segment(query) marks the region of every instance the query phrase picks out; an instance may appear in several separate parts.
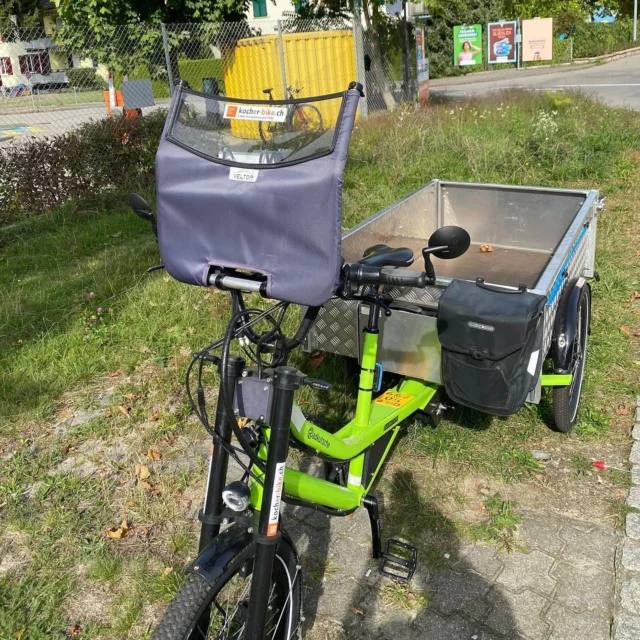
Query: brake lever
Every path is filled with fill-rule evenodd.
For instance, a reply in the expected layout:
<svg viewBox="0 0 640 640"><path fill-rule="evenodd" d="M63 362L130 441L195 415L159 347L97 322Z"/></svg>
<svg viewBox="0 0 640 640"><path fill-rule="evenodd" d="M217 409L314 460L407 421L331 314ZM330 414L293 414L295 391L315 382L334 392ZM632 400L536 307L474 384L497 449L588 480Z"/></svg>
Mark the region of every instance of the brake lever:
<svg viewBox="0 0 640 640"><path fill-rule="evenodd" d="M380 306L384 311L385 316L388 317L392 314L392 311L388 304L385 302L381 296L366 295L362 295L347 294L345 291L342 295L342 299L354 300L366 302Z"/></svg>

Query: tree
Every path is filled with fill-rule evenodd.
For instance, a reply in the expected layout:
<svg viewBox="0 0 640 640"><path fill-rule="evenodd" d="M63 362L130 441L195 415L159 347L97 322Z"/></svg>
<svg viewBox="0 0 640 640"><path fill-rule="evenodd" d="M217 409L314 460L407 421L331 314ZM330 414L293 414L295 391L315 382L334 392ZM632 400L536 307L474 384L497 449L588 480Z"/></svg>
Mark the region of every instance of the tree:
<svg viewBox="0 0 640 640"><path fill-rule="evenodd" d="M179 78L178 55L186 47L193 51L202 50L202 43L191 32L177 26L189 23L204 23L198 33L210 44L221 21L243 21L247 0L59 0L58 12L64 26L55 36L56 44L79 57L90 58L113 71L128 75L141 67L146 68L152 79L166 80L167 73L159 22L172 25L167 31L170 48L170 62L174 78Z"/></svg>
<svg viewBox="0 0 640 640"><path fill-rule="evenodd" d="M9 25L11 16L17 16L17 27L27 27L40 26L41 22L42 6L40 0L5 0L0 7L0 25Z"/></svg>

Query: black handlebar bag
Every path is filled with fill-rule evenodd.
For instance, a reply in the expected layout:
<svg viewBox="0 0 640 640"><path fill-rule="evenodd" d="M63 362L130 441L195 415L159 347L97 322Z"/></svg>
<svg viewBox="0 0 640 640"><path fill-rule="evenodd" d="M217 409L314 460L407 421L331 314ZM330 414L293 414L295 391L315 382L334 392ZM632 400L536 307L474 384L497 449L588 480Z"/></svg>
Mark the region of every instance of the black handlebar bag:
<svg viewBox="0 0 640 640"><path fill-rule="evenodd" d="M505 416L517 412L523 405L529 392L534 388L540 375L543 359L543 319L546 297L529 292L523 286L518 290L486 285L482 279L474 282L453 279L439 300L437 327L442 350L442 376L447 394L457 403L491 414Z"/></svg>
<svg viewBox="0 0 640 640"><path fill-rule="evenodd" d="M266 297L311 306L324 304L337 289L341 260L342 176L361 89L354 82L347 91L320 97L276 102L242 100L192 91L182 86L176 90L156 157L157 208L160 253L170 276L189 284L208 286L209 277L217 272L260 275L264 281Z"/></svg>

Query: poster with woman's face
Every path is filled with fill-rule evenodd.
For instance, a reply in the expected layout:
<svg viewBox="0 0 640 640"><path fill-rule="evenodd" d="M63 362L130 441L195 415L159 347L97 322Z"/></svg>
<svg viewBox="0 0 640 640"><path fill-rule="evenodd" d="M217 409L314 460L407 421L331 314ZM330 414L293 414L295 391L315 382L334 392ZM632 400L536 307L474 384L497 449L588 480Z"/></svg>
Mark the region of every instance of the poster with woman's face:
<svg viewBox="0 0 640 640"><path fill-rule="evenodd" d="M482 26L478 24L474 25L453 26L454 47L454 66L462 67L482 64Z"/></svg>

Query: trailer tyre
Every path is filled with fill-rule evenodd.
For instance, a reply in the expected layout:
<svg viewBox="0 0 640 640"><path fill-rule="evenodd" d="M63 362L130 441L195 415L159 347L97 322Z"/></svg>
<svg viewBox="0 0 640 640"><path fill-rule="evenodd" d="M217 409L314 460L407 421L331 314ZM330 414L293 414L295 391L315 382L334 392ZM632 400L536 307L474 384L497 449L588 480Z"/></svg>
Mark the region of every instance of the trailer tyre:
<svg viewBox="0 0 640 640"><path fill-rule="evenodd" d="M579 298L575 339L570 372L573 376L571 385L564 387L555 387L553 391L553 416L555 429L560 432L567 433L573 428L576 422L585 368L587 343L590 325L591 303L590 286L583 286Z"/></svg>

